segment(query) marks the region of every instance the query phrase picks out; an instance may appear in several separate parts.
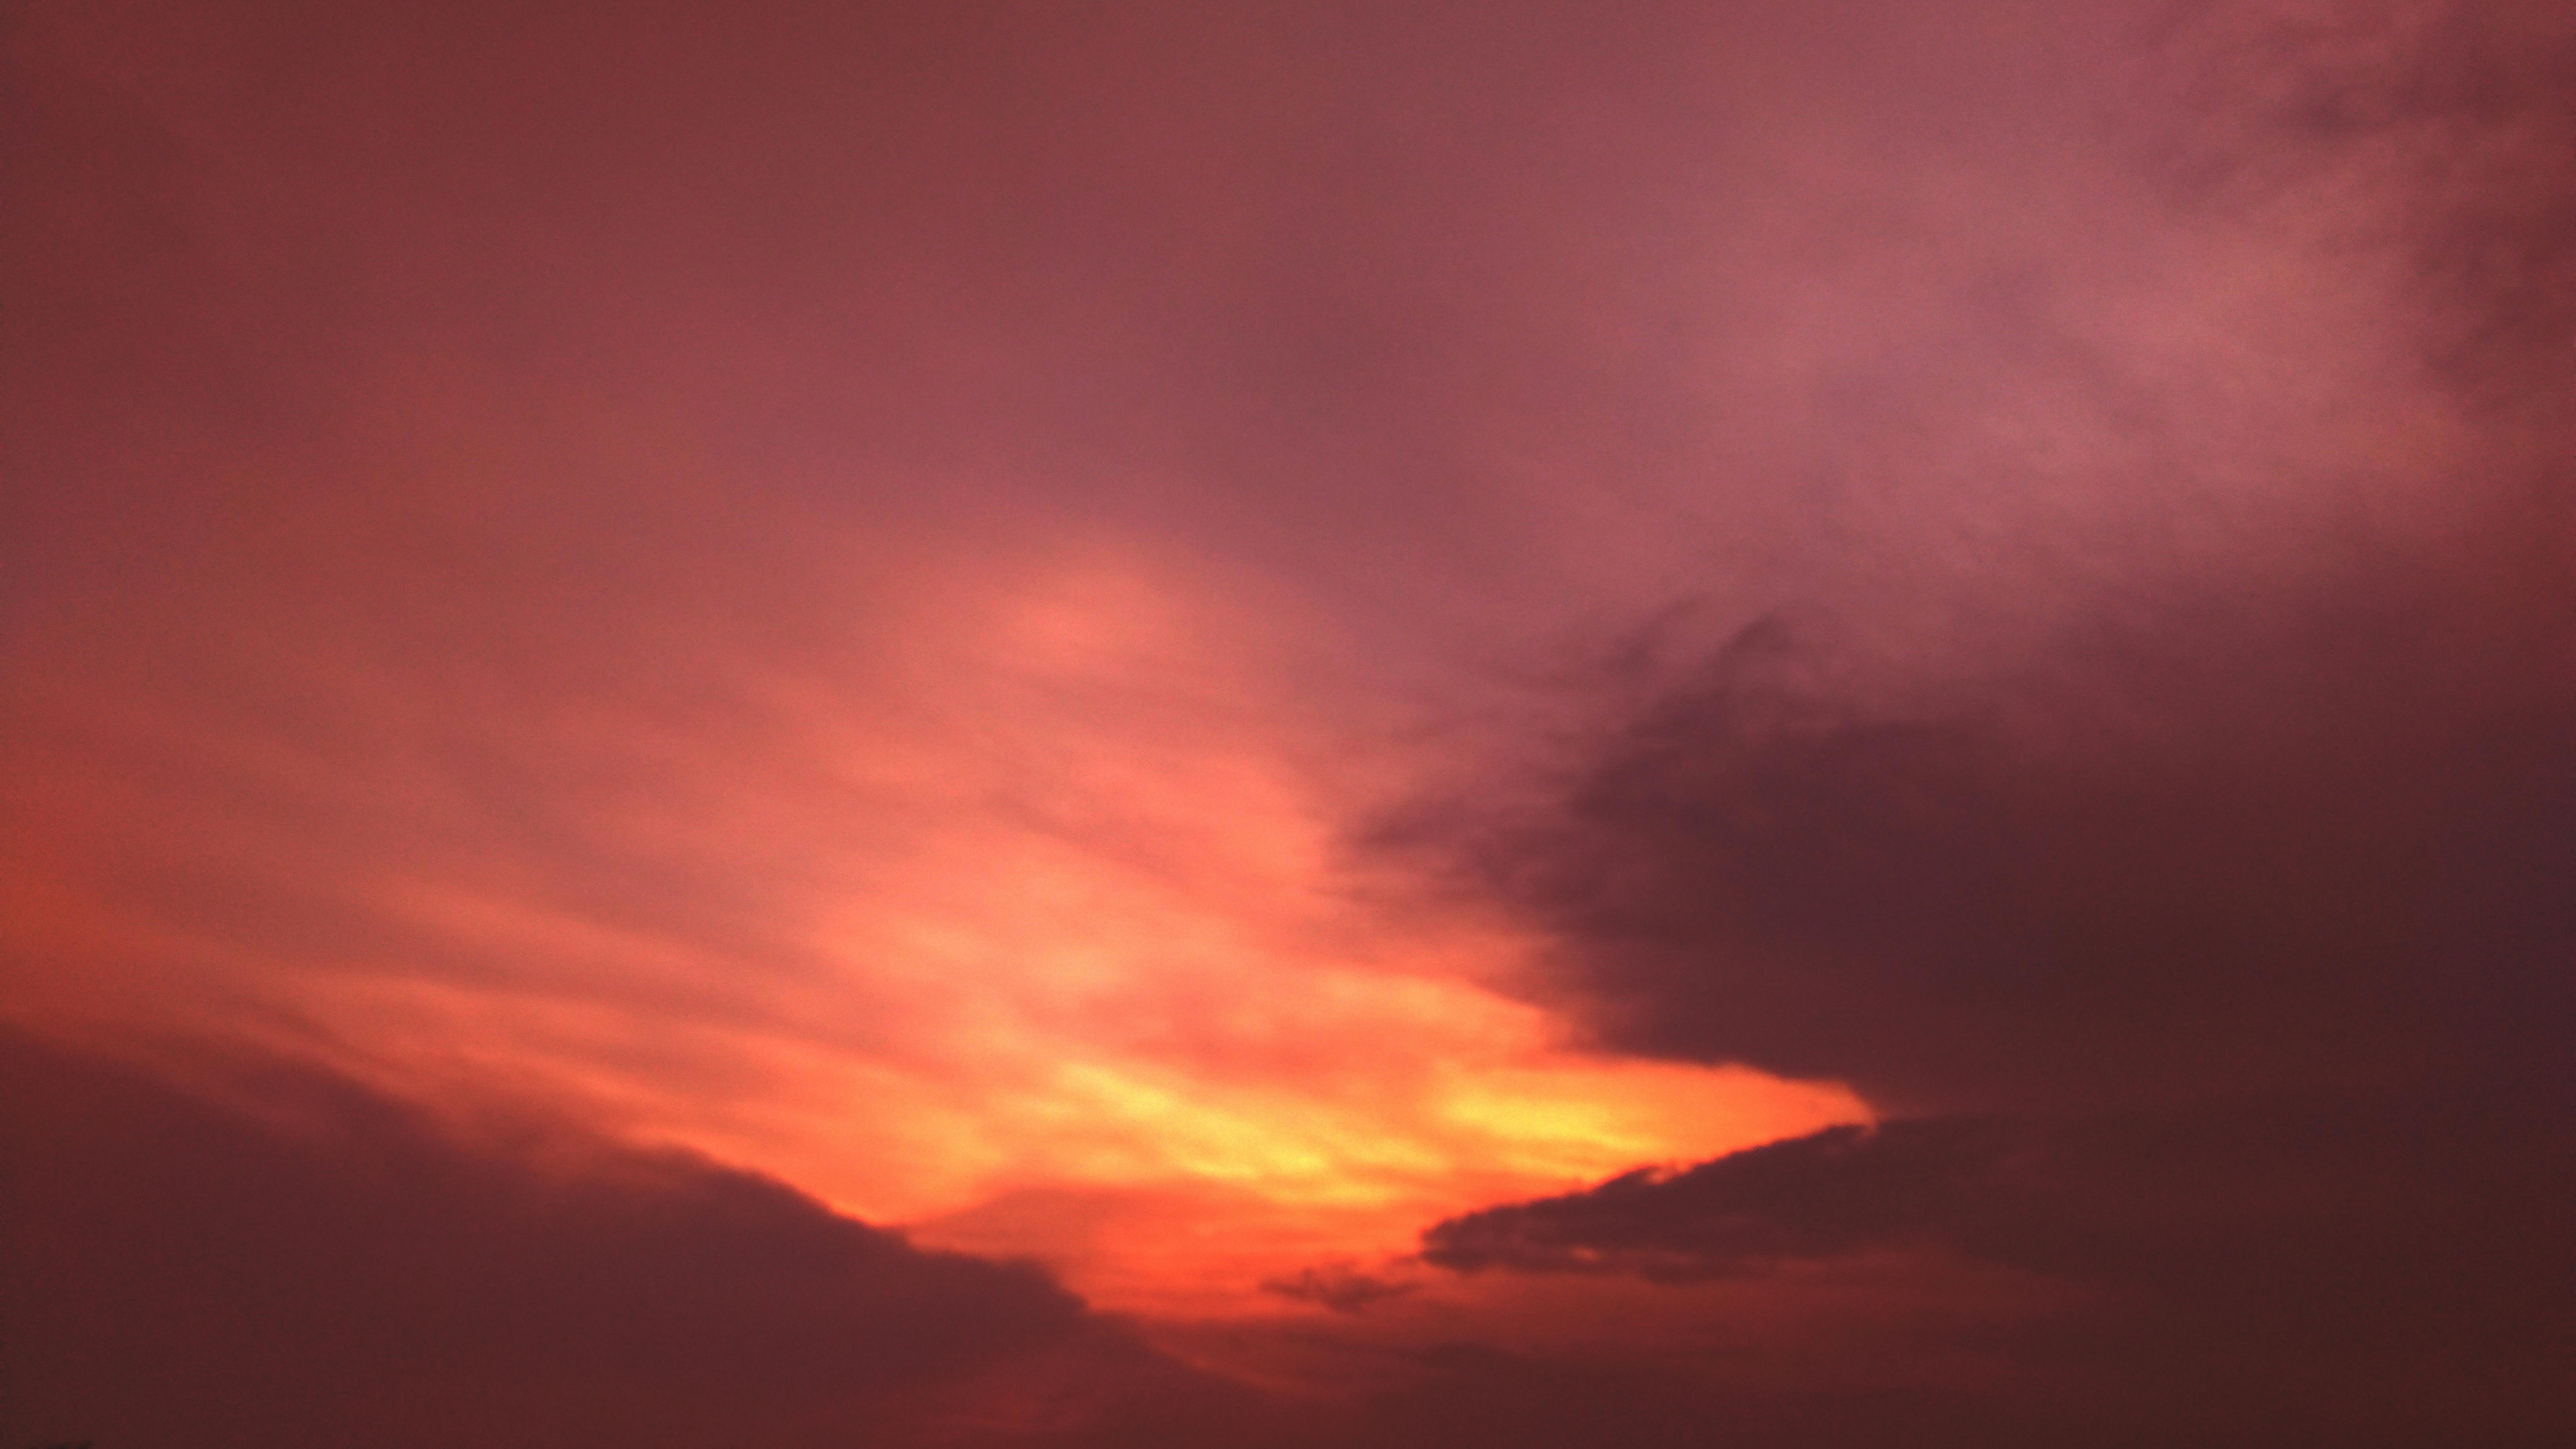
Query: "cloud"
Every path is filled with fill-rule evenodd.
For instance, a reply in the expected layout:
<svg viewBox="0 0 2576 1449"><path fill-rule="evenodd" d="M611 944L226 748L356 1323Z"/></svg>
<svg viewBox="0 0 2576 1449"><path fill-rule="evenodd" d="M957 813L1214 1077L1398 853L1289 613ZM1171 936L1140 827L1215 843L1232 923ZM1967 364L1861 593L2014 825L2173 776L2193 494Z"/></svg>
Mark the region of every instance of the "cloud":
<svg viewBox="0 0 2576 1449"><path fill-rule="evenodd" d="M1764 1274L1792 1265L1881 1251L1936 1248L1997 1265L2085 1279L2168 1284L2177 1264L2230 1234L2267 1241L2333 1221L2400 1239L2426 1217L2492 1210L2501 1219L2537 1207L2528 1190L2488 1201L2495 1168L2518 1159L2548 1171L2555 1139L2496 1104L2475 1112L2463 1105L2243 1102L2071 1117L1946 1116L1835 1128L1671 1171L1637 1170L1578 1193L1461 1216L1426 1232L1425 1258L1448 1269L1631 1273L1674 1280Z"/></svg>
<svg viewBox="0 0 2576 1449"><path fill-rule="evenodd" d="M1747 1383L1707 1360L1613 1392L1567 1357L1460 1370L1542 1421L1576 1403L1692 1404L1702 1432L1748 1443L2550 1442L2576 1414L2552 1362L2576 1341L2561 1211L2570 1191L2576 903L2576 577L2563 403L2570 324L2569 30L2538 6L2178 7L2145 32L2107 133L2157 198L2166 298L2145 314L2083 272L2085 244L1992 288L1960 347L1900 347L1850 376L1833 487L1920 525L1911 547L1854 540L1882 577L1825 569L1748 605L1740 587L1675 607L1557 683L1562 731L1527 774L1491 774L1384 828L1382 844L1447 856L1467 890L1510 905L1556 942L1522 989L1589 1019L1605 1047L1849 1080L1890 1117L1451 1219L1425 1232L1424 1258L1471 1281L1633 1282L1714 1326L1859 1299L1867 1305Z"/></svg>
<svg viewBox="0 0 2576 1449"><path fill-rule="evenodd" d="M919 1250L764 1178L682 1154L637 1152L531 1126L467 1137L400 1103L316 1070L237 1056L199 1071L190 1089L10 1032L0 1043L8 1106L9 1432L17 1439L90 1439L109 1444L444 1443L841 1443L855 1424L874 1424L887 1444L928 1435L941 1405L934 1392L1055 1355L1120 1357L1113 1335L1036 1268Z"/></svg>
<svg viewBox="0 0 2576 1449"><path fill-rule="evenodd" d="M2383 594L2300 627L2241 617L2083 641L2038 678L1953 687L1950 698L1909 708L1843 699L1800 682L1808 651L1787 629L1759 624L1578 755L1558 793L1527 813L1473 823L1466 852L1477 878L1558 933L1556 990L1594 996L1607 1040L1625 1047L1851 1080L1884 1101L2013 1101L2040 1090L2098 1097L2440 1069L2537 1071L2555 1046L2536 1021L2563 1020L2570 1002L2550 962L2576 929L2567 841L2576 830L2576 771L2558 746L2576 722L2566 665L2549 649L2497 643L2535 614L2465 617L2459 599Z"/></svg>
<svg viewBox="0 0 2576 1449"><path fill-rule="evenodd" d="M1631 1275L1666 1284L1755 1280L1818 1296L1857 1276L1894 1305L1916 1282L1955 1302L1960 1266L2017 1273L2072 1289L2036 1311L1978 1315L1959 1340L2012 1366L2013 1377L1956 1395L1952 1410L1983 1401L2005 1427L2077 1411L2145 1440L2181 1432L2256 1443L2267 1433L2339 1426L2411 1444L2466 1431L2486 1442L2525 1442L2576 1409L2549 1362L2576 1339L2576 1316L2559 1290L2576 1263L2557 1218L2576 1179L2576 1135L2514 1101L2269 1100L2055 1118L1958 1115L1834 1129L1672 1172L1627 1174L1580 1193L1492 1209L1438 1224L1424 1235L1425 1259L1458 1272ZM1866 1331L1838 1339L1847 1388L1859 1390L1869 1362Z"/></svg>
<svg viewBox="0 0 2576 1449"><path fill-rule="evenodd" d="M1688 1179L1730 1228L1634 1178L1633 1242L1584 1208L1475 1239L1504 1263L1546 1267L1549 1232L1622 1273L1496 1272L1305 1315L1408 1384L1339 1417L1286 1415L1132 1345L1103 1349L1038 1279L887 1246L840 1274L895 1297L950 1282L961 1326L887 1346L866 1314L847 1320L724 1266L877 1241L725 1171L613 1155L577 1192L402 1110L382 1130L402 1180L454 1184L452 1219L359 1191L366 1151L319 1148L204 1097L104 1113L214 1146L126 1156L97 1220L154 1238L193 1318L79 1321L241 1421L289 1392L341 1414L361 1387L461 1420L458 1363L511 1391L597 1341L561 1401L645 1439L739 1409L789 1442L898 1380L861 1371L845 1400L795 1344L917 1354L921 1377L983 1401L960 1435L1103 1443L2117 1439L2076 1397L1999 1424L1978 1376L2048 1381L2057 1346L1978 1296L2024 1278L2120 1294L2172 1276L2171 1324L2246 1321L2297 1340L2332 1273L2269 1280L2221 1124L2159 1116L2174 1099L2460 1091L2563 1121L2575 891L2568 367L2576 77L2566 6L2527 0L2068 5L21 7L2 48L0 148L28 194L0 229L1 419L32 486L7 491L3 1015L133 1041L184 1028L322 1053L410 1100L535 1100L745 1163L879 1219L934 1213L972 1249L1127 1259L1131 1305L1229 1293L1399 1247L1420 1217L1867 1112L1943 1113ZM315 1185L352 1300L408 1306L460 1345L402 1353L304 1331L290 1273L236 1283L222 1264L292 1257L216 1158ZM2135 1319L2061 1319L2075 1380L2135 1409L2221 1371ZM453 1258L555 1261L553 1334L347 1243L397 1229ZM710 1315L765 1318L791 1343L733 1357L668 1322L580 1244L641 1242ZM2300 1217L2452 1167L2428 1144L2377 1156L2274 1142ZM1510 1337L1544 1290L1652 1324L1674 1352L1624 1361ZM1335 841L1388 796L1458 784L1404 833L1467 887L1426 900L1408 867ZM1527 705L1566 636L1664 619L1619 660ZM1802 1348L1769 1342L1892 1256L1907 1268ZM1858 1082L1874 1103L1719 1070L1712 1061ZM1057 1327L989 1355L979 1303ZM237 1296L279 1327L270 1356L203 1302ZM2449 1261L2343 1231L2333 1261ZM428 1389L295 1366L402 1362ZM2124 1203L2239 1226L2166 1235Z"/></svg>
<svg viewBox="0 0 2576 1449"><path fill-rule="evenodd" d="M2421 308L2413 337L2439 382L2499 403L2540 403L2576 321L2576 288L2568 281L2576 237L2576 124L2559 100L2576 76L2576 43L2559 8L2543 3L2384 3L2179 9L2158 37L2156 76L2136 97L2160 119L2155 171L2189 201L2258 217L2298 207L2362 255L2388 254L2406 270Z"/></svg>
<svg viewBox="0 0 2576 1449"><path fill-rule="evenodd" d="M1821 365L1809 463L1846 538L1763 598L1736 581L1673 612L1566 695L1579 725L1537 790L1491 777L1386 833L1464 858L1470 880L1558 936L1555 974L1532 989L1591 1007L1611 1046L1853 1080L1891 1104L1954 1105L2399 1072L2494 1055L2535 1071L2572 1004L2550 963L2576 938L2576 773L2559 744L2576 728L2576 510L2563 408L2576 199L2565 93L2576 37L2547 7L2177 7L2102 68L2095 148L2049 159L2025 201L2132 181L2152 197L2154 250L2098 273L2118 247L2059 217L1982 268L1924 263L1952 312Z"/></svg>
<svg viewBox="0 0 2576 1449"><path fill-rule="evenodd" d="M1267 1281L1261 1286L1266 1291L1288 1299L1316 1303L1337 1313L1362 1314L1372 1305L1413 1291L1413 1285L1375 1276L1345 1265L1305 1269L1292 1276Z"/></svg>

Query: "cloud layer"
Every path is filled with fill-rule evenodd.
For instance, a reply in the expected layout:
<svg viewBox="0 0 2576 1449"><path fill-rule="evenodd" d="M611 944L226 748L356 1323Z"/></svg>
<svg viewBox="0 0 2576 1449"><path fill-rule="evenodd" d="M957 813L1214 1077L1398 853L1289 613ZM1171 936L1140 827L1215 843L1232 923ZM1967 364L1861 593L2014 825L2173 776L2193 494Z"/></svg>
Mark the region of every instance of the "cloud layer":
<svg viewBox="0 0 2576 1449"><path fill-rule="evenodd" d="M323 1071L254 1059L204 1064L193 1090L11 1033L4 1042L9 1134L10 1433L19 1437L137 1444L245 1444L347 1436L390 1445L456 1442L702 1444L741 1434L776 1443L842 1443L851 1423L878 1419L926 1436L938 1386L1107 1333L1037 1268L921 1251L764 1178L677 1153L643 1154L535 1122L465 1131Z"/></svg>
<svg viewBox="0 0 2576 1449"><path fill-rule="evenodd" d="M2560 962L2576 934L2566 863L2576 828L2576 779L2563 747L2576 719L2562 639L2520 637L2566 607L2563 588L2492 610L2449 579L2419 590L2378 583L2359 599L2329 598L2296 624L2225 614L2077 637L2016 679L1952 684L1927 701L1855 702L1808 682L1828 670L1785 625L1758 624L1599 739L1551 801L1474 838L1475 869L1561 934L1560 973L1550 984L1605 1000L1607 1038L1630 1047L1855 1080L1882 1102L1987 1102L2236 1088L2449 1070L2546 1076L2569 1005Z"/></svg>
<svg viewBox="0 0 2576 1449"><path fill-rule="evenodd" d="M2568 1325L2548 1304L2576 1032L2576 444L2565 412L2576 316L2576 29L2560 3L2385 0L1385 6L42 3L0 29L0 436L1 1020L134 1070L13 1039L12 1157L32 1164L26 1291L63 1314L42 1434L144 1439L197 1404L211 1435L480 1439L507 1413L537 1442L827 1441L853 1424L974 1444L2419 1441L2539 1436Z"/></svg>
<svg viewBox="0 0 2576 1449"><path fill-rule="evenodd" d="M1854 1079L1887 1104L2000 1103L2447 1070L2549 1072L2563 1020L2576 785L2562 746L2576 720L2576 592L2563 395L2570 330L2565 26L2514 6L2178 11L2133 33L2116 105L2091 115L2103 146L2058 159L2055 186L2140 184L2162 210L2151 282L2084 272L2106 252L2064 222L2054 252L1950 280L1958 314L1824 383L1840 391L1828 515L1851 528L1845 555L1756 607L1687 598L1562 689L1572 727L1534 775L1391 821L1384 839L1453 852L1475 888L1517 903L1562 943L1537 991L1593 1001L1605 1040L1630 1049ZM2205 310L2245 266L2271 269L2267 290L2224 324Z"/></svg>
<svg viewBox="0 0 2576 1449"><path fill-rule="evenodd" d="M2576 1146L2563 1117L2535 1120L2527 1102L2233 1100L2180 1109L2052 1118L1942 1117L1832 1130L1664 1174L1634 1173L1576 1195L1488 1210L1433 1227L1425 1255L1452 1270L1634 1275L1667 1283L1790 1276L1859 1275L1894 1285L1936 1279L1958 1262L2010 1270L2069 1290L2044 1311L1989 1320L1972 1339L2012 1363L2019 1378L1959 1395L1989 1405L1999 1434L2109 1433L2116 1442L2257 1442L2328 1427L2370 1442L2543 1442L2575 1407L2550 1363L2576 1335L2562 1286L2574 1270L2560 1220Z"/></svg>

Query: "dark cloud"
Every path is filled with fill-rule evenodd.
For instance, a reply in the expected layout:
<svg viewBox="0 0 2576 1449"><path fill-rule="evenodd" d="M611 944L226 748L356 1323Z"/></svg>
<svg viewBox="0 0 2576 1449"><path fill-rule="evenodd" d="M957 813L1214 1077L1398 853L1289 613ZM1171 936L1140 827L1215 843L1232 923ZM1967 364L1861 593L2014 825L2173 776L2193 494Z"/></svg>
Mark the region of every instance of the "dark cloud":
<svg viewBox="0 0 2576 1449"><path fill-rule="evenodd" d="M918 1250L766 1179L682 1155L642 1153L529 1129L512 1140L473 1146L412 1109L315 1070L236 1060L188 1091L11 1033L0 1039L6 1110L9 1442L85 1439L109 1445L399 1444L840 1444L861 1424L882 1444L924 1438L942 1405L933 1390L998 1377L1049 1354L1082 1358L1106 1378L1127 1350L1036 1268Z"/></svg>
<svg viewBox="0 0 2576 1449"><path fill-rule="evenodd" d="M1344 1266L1307 1268L1292 1276L1264 1282L1263 1290L1289 1299L1314 1303L1340 1313L1354 1314L1365 1312L1371 1305L1411 1292L1412 1285L1394 1282Z"/></svg>
<svg viewBox="0 0 2576 1449"><path fill-rule="evenodd" d="M2266 1434L2332 1432L2372 1443L2542 1442L2576 1418L2576 1400L2555 1368L2576 1345L2576 1254L2564 1232L2564 1205L2576 1188L2576 1134L2535 1119L2526 1103L2449 1101L2275 1102L2067 1118L1945 1117L1833 1130L1665 1174L1635 1173L1577 1194L1479 1212L1430 1229L1424 1256L1452 1270L1641 1275L1661 1282L1761 1278L1834 1266L1895 1285L1962 1259L2078 1289L2039 1313L1995 1320L1963 1336L2012 1366L2013 1379L1952 1401L1901 1408L1890 1424L1939 1421L1981 1399L2003 1433L2018 1422L2136 1441L2264 1442Z"/></svg>
<svg viewBox="0 0 2576 1449"><path fill-rule="evenodd" d="M2044 677L1968 687L1918 707L1856 705L1801 683L1802 644L1775 623L1749 629L1698 674L1608 733L1550 805L1474 841L1478 870L1561 935L1560 978L1598 996L1609 1039L1624 1046L1850 1079L1893 1100L2009 1099L2033 1089L2097 1096L2468 1067L2539 1072L2553 1056L2570 1002L2556 963L2576 935L2576 766L2565 750L2576 716L2560 659L2538 649L2476 658L2522 619L2459 619L2457 599L2391 597L2299 627L2247 619L2090 642Z"/></svg>
<svg viewBox="0 0 2576 1449"><path fill-rule="evenodd" d="M2576 1345L2565 1205L2576 1193L2576 755L2576 562L2566 413L2576 202L2567 96L2576 35L2544 6L2191 7L2144 28L2128 92L2102 115L2179 229L2253 239L2353 305L2340 324L2298 338L2286 289L2233 332L2280 337L2310 365L2198 394L2047 290L1997 293L1991 353L1890 354L1907 366L1856 375L1847 493L1908 467L1948 480L2023 477L2158 501L2160 521L2065 540L2065 568L2009 544L1954 554L1957 616L1918 630L1878 584L1802 592L1692 648L1692 609L1665 616L1569 691L1589 716L1538 780L1408 817L1385 840L1442 851L1554 942L1529 991L1587 1013L1608 1046L1849 1079L1897 1116L1436 1224L1426 1260L1466 1275L1621 1280L1822 1305L1864 1283L1877 1303L1816 1352L1819 1392L1664 1373L1656 1390L1605 1391L1567 1362L1476 1369L1487 1394L1527 1393L1530 1426L1575 1402L1677 1404L1710 1437L1750 1443L2551 1443L2576 1419L2561 1365ZM2061 472L1978 419L1987 400L2038 377L2103 427ZM2405 448L2303 451L2266 440L2330 435L2298 396L2314 384L2350 417L2446 417ZM2226 494L2300 497L2215 550L2166 547L2244 521ZM2358 347L2375 355L2341 378L2315 371ZM1977 630L2031 601L2035 628ZM1963 1355L1995 1371L1938 1382Z"/></svg>
<svg viewBox="0 0 2576 1449"><path fill-rule="evenodd" d="M1801 1365L1829 1387L1779 1391L1673 1368L1653 1391L1609 1392L1568 1362L1494 1370L1500 1393L1566 1380L1527 1421L1576 1403L1636 1399L1747 1443L2551 1443L2576 1417L2558 1365L2576 1345L2565 1205L2576 1191L2569 953L2576 945L2576 724L2566 586L2533 564L2560 547L2546 526L2483 529L2460 563L2383 555L2288 596L2162 593L2128 619L2107 611L2011 669L1889 688L1821 623L1762 621L1614 715L1527 810L1435 814L1427 838L1464 847L1474 878L1554 932L1553 974L1534 987L1587 1011L1617 1046L1849 1079L1903 1115L1439 1223L1423 1240L1429 1263L1464 1273L1635 1278L1676 1294L1738 1284L1816 1305L1860 1289L1878 1302ZM2038 1297L2008 1312L1980 1305L1994 1282L2027 1284ZM1927 1385L1963 1354L1993 1372Z"/></svg>
<svg viewBox="0 0 2576 1449"><path fill-rule="evenodd" d="M1853 525L1848 553L1748 605L1739 581L1704 611L1720 640L1693 659L1672 619L1573 694L1600 724L1577 734L1536 805L1431 809L1388 836L1431 841L1562 943L1538 991L1590 1007L1611 1046L1850 1079L1894 1104L2018 1103L2038 1092L2100 1097L2455 1070L2549 1075L2573 1012L2562 963L2576 934L2576 507L2565 413L2576 195L2567 93L2576 35L2549 6L2366 5L2318 8L2183 6L2132 18L2133 57L2091 60L2116 99L2089 110L2039 89L2014 105L2057 105L2158 196L2159 238L2218 285L2255 255L2303 275L2177 358L2075 264L2110 244L2067 231L2055 252L1963 270L1940 285L1958 310L1922 337L1897 328L1824 374L1834 408L1815 417L1824 512ZM2104 179L2079 167L2034 185L2053 198ZM2186 287L2162 304L2181 315L2208 303ZM1928 593L1899 578L1944 572Z"/></svg>
<svg viewBox="0 0 2576 1449"><path fill-rule="evenodd" d="M2069 1117L1948 1116L1834 1128L1673 1171L1638 1170L1577 1194L1480 1211L1436 1226L1425 1235L1425 1258L1448 1269L1631 1273L1676 1281L1761 1274L1789 1265L1890 1249L1936 1248L1992 1264L2087 1280L2164 1285L2208 1275L2240 1280L2253 1254L2215 1255L2230 1237L2277 1254L2293 1234L2314 1241L2320 1224L2388 1246L2410 1240L2435 1253L2423 1229L2442 1220L2523 1218L2519 1257L2535 1265L2560 1252L2538 1231L2539 1186L2568 1167L2566 1134L2534 1127L2510 1105L2245 1103ZM2511 1193L2498 1190L2516 1169L2535 1174Z"/></svg>
<svg viewBox="0 0 2576 1449"><path fill-rule="evenodd" d="M20 487L0 499L14 781L8 876L79 887L11 898L59 949L11 984L37 1019L95 987L210 1019L226 994L116 955L137 934L226 980L404 978L642 1006L625 1084L690 1085L683 1028L737 1024L897 1044L905 1024L855 983L825 1007L746 988L833 979L805 920L915 851L885 802L791 761L767 681L827 677L826 712L980 739L989 718L1035 721L992 747L1053 782L1068 718L969 688L917 709L907 670L953 682L994 640L903 652L1073 539L1253 572L1319 661L1292 690L1360 736L1417 707L1486 722L1485 664L1696 589L1708 604L1573 700L1586 726L1526 809L1497 783L1408 830L1554 941L1531 990L1580 1012L1607 1047L1852 1079L1887 1107L1946 1111L1445 1224L1432 1255L1495 1278L1617 1269L1693 1291L1938 1260L2075 1287L2109 1306L1968 1330L1907 1315L1951 1286L1898 1285L1792 1389L1716 1364L1452 1347L1417 1353L1362 1403L1290 1408L1122 1340L1032 1270L921 1252L754 1177L678 1158L471 1144L346 1081L263 1067L218 1100L11 1041L10 1411L37 1434L126 1442L788 1443L952 1432L961 1444L2435 1442L2512 1443L2566 1346L2556 1246L2576 983L2576 457L2565 415L2576 301L2576 35L2554 2L1814 4L1247 7L18 5L0 28L0 282L13 323L0 400ZM411 880L604 932L549 968L514 935L385 916ZM1323 1269L1278 1283L1356 1337L1438 1298ZM817 800L813 832L691 800ZM634 944L679 943L719 969L662 981ZM1140 723L1141 756L1182 754L1205 720ZM2008 1385L1924 1384L1964 1345ZM2414 1089L2476 1109L2374 1106Z"/></svg>

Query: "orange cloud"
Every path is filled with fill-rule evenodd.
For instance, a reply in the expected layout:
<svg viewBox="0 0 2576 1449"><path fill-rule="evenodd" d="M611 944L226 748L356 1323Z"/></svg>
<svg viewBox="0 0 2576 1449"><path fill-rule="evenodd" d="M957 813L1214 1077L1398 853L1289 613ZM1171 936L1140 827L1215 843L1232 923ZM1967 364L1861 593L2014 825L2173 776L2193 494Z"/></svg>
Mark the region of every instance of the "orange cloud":
<svg viewBox="0 0 2576 1449"><path fill-rule="evenodd" d="M332 727L301 740L221 695L194 702L61 670L42 688L49 752L27 763L51 822L19 837L29 937L55 965L12 988L19 1016L260 1035L433 1098L535 1097L642 1140L683 1144L772 1173L870 1221L914 1222L927 1241L1045 1258L1106 1303L1195 1313L1288 1308L1259 1284L1313 1262L1401 1255L1421 1224L1482 1203L1571 1187L1642 1161L1689 1159L1867 1114L1847 1091L1736 1070L1591 1058L1571 1046L1567 1024L1493 989L1529 950L1507 930L1350 866L1337 839L1421 763L1338 747L1288 686L1294 663L1240 586L1128 550L947 563L901 581L923 623L856 664L721 641L690 662L720 706L675 723L646 698L574 676L513 697L430 669L372 670L273 618L220 644L223 667L309 696ZM149 802L118 788L119 770L149 757L170 784ZM164 818L152 841L122 840L118 821L148 807ZM146 852L141 876L114 863L120 847Z"/></svg>

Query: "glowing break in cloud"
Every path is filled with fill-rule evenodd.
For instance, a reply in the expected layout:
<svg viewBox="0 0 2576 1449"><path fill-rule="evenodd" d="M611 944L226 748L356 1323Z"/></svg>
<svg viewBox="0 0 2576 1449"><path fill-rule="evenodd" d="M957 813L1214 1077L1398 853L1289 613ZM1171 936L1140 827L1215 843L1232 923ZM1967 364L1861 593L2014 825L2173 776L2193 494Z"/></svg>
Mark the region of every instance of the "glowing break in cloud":
<svg viewBox="0 0 2576 1449"><path fill-rule="evenodd" d="M496 708L472 668L383 674L277 617L214 646L224 676L187 701L62 673L37 685L47 747L20 778L45 808L16 848L30 937L49 967L14 984L16 1012L108 1032L246 1032L448 1100L517 1093L777 1174L870 1221L923 1220L932 1240L1051 1259L1112 1302L1210 1308L1260 1305L1259 1282L1317 1261L1402 1253L1422 1223L1461 1209L1866 1116L1849 1093L1728 1069L1591 1058L1572 1051L1564 1024L1491 988L1525 949L1511 934L1346 864L1336 840L1405 764L1336 747L1282 689L1246 600L1127 551L942 566L900 582L919 623L896 640L854 640L844 674L721 639L684 664L698 691L684 726L637 692L553 684L541 698ZM255 714L279 690L298 694L331 733L299 736ZM158 841L119 838L138 770L151 772Z"/></svg>

